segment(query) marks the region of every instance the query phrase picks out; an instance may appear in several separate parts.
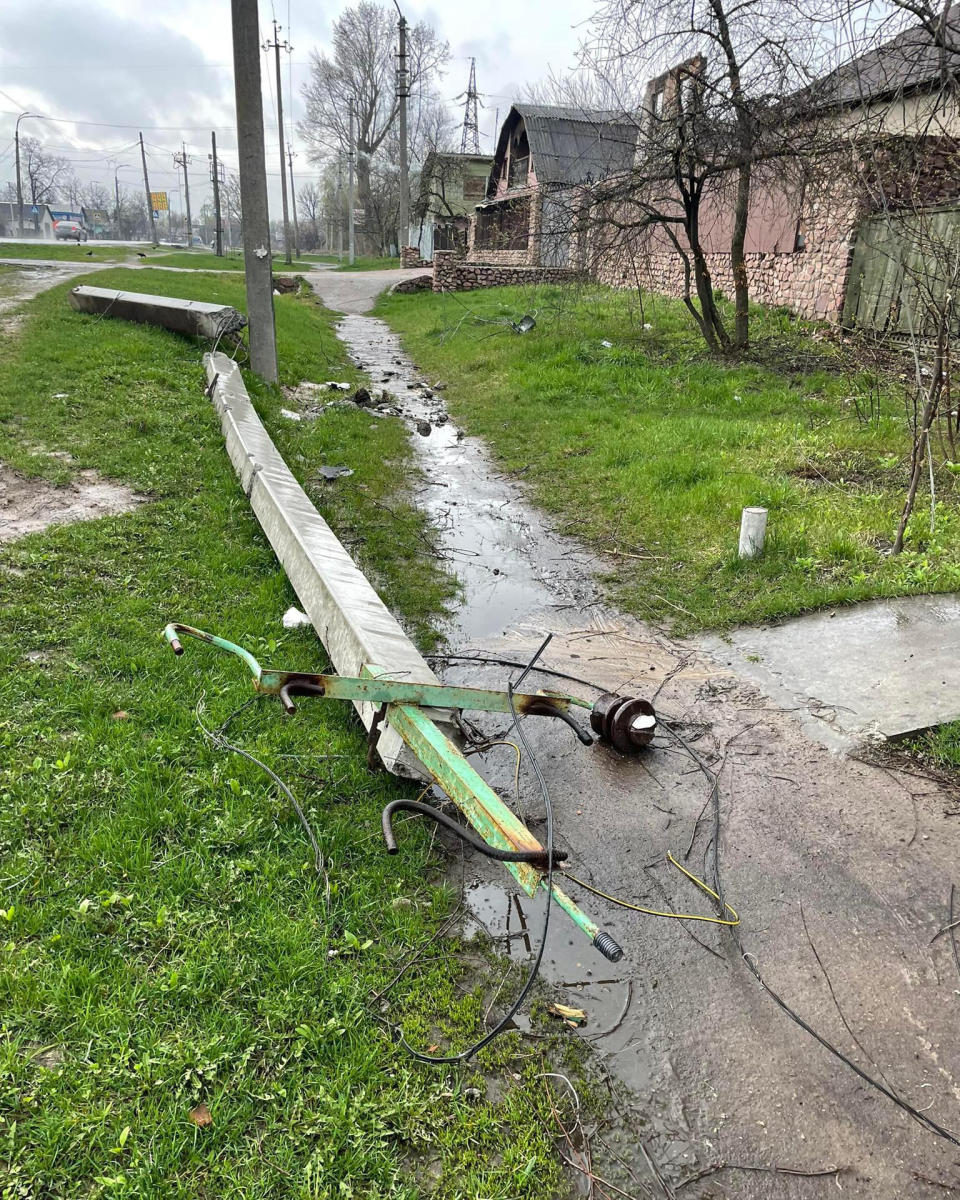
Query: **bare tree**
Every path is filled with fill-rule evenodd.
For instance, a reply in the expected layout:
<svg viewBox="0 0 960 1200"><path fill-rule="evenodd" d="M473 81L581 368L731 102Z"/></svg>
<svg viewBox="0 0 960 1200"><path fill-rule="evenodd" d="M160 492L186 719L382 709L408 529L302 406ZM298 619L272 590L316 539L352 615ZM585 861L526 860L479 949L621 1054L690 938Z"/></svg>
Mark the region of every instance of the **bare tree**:
<svg viewBox="0 0 960 1200"><path fill-rule="evenodd" d="M302 90L307 112L297 129L310 147L312 159L320 162L346 154L349 143L349 112L354 107L357 184L360 205L366 215L385 205L382 199L375 204L372 189L373 162L380 154L395 124L398 112L395 46L396 23L393 8L379 5L369 0L364 0L345 11L333 24L333 57L314 50L311 54L311 77ZM449 48L427 24L419 23L408 31L408 89L412 111L411 129L417 126L417 107L422 96L432 101L430 86L449 56ZM383 232L377 239L383 247ZM365 214L364 229L369 225Z"/></svg>
<svg viewBox="0 0 960 1200"><path fill-rule="evenodd" d="M300 215L301 235L307 250L314 250L321 244L321 228L320 224L323 204L321 191L316 184L309 182L301 187L297 195L297 204Z"/></svg>
<svg viewBox="0 0 960 1200"><path fill-rule="evenodd" d="M820 15L802 10L798 0L772 0L761 5L727 0L602 0L581 50L581 66L596 72L610 97L619 96L630 79L648 80L640 112L622 106L622 118L633 121L637 138L635 165L629 176L599 189L608 253L610 237L674 252L683 265L685 302L709 346L717 350L746 347L749 337L749 282L744 252L752 189L759 171L766 187L779 167L801 176L803 162L822 149L820 124L802 97L822 54L820 35L829 23L826 2ZM707 234L714 245L722 235L731 265L735 303L734 332L728 330L718 305L708 258ZM780 189L799 187L800 179L780 183Z"/></svg>
<svg viewBox="0 0 960 1200"><path fill-rule="evenodd" d="M37 205L45 203L54 198L58 188L67 185L71 180L71 164L66 158L46 153L41 144L36 138L24 137L20 141L21 163L23 178L32 204Z"/></svg>

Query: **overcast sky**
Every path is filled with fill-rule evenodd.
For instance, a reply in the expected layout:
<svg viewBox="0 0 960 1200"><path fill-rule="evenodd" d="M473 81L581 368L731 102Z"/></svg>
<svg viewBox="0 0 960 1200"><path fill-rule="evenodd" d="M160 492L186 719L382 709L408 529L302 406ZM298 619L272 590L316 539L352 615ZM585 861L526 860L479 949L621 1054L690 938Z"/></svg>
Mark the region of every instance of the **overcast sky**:
<svg viewBox="0 0 960 1200"><path fill-rule="evenodd" d="M13 133L17 112L27 109L61 121L24 119L20 134L40 137L51 149L72 159L80 179L97 179L112 188L114 163L128 164L118 177L130 187L140 183L139 153L133 144L141 128L148 146L151 188L171 190L175 209L178 176L170 157L183 138L191 155L191 206L196 212L208 196L207 163L210 129L215 129L227 168L236 168L229 0L84 0L80 3L57 0L0 0L0 185L14 178ZM401 4L410 23L426 19L450 42L451 60L440 91L450 101L466 88L470 56L476 56L478 88L485 107L479 114L483 149L490 146L497 105L502 115L522 84L542 78L551 66L561 71L572 64L578 37L576 26L588 17L592 0L487 0L481 5L406 2ZM263 36L269 36L274 12L295 50L284 67L284 105L292 79L293 121L284 120L294 145L297 185L316 175L295 135L295 120L302 112L299 90L308 73L309 50L327 45L332 21L348 4L343 0L259 0ZM269 76L264 73L266 135L272 206L279 211L279 170L271 59Z"/></svg>

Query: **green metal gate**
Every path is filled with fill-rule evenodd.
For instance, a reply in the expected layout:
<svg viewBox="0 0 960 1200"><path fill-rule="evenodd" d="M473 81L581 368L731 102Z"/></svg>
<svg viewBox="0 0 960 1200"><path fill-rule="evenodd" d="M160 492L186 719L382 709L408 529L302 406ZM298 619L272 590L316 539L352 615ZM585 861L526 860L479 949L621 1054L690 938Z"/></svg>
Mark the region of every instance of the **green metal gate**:
<svg viewBox="0 0 960 1200"><path fill-rule="evenodd" d="M928 337L936 335L935 310L960 283L960 206L948 206L905 213L880 214L864 219L859 229L853 256L843 312L843 325L874 332Z"/></svg>

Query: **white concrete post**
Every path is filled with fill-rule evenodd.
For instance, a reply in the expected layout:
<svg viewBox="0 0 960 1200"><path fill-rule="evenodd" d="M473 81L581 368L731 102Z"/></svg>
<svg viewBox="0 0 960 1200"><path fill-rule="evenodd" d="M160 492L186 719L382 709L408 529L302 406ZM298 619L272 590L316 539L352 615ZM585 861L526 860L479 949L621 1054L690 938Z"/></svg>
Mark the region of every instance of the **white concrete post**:
<svg viewBox="0 0 960 1200"><path fill-rule="evenodd" d="M742 511L738 554L741 559L749 559L757 556L762 552L765 539L768 511L765 507L745 507Z"/></svg>

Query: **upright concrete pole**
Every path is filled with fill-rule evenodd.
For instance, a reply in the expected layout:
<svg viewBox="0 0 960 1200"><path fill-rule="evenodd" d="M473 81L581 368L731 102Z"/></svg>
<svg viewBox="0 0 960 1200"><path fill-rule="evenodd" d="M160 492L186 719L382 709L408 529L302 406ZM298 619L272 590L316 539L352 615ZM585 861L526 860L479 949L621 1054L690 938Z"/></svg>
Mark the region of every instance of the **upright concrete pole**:
<svg viewBox="0 0 960 1200"><path fill-rule="evenodd" d="M23 114L18 119L15 134L16 183L18 211L18 234L22 240L24 236L23 207L22 184L19 133L19 122Z"/></svg>
<svg viewBox="0 0 960 1200"><path fill-rule="evenodd" d="M182 141L182 155L184 179L184 192L186 212L187 232L187 237L188 247L192 248L192 223L190 203L188 172L189 159L186 152L184 143Z"/></svg>
<svg viewBox="0 0 960 1200"><path fill-rule="evenodd" d="M211 132L211 144L212 148L211 159L213 198L215 217L215 236L216 256L223 257L222 218L220 196L219 164L217 155L216 136L215 131Z"/></svg>
<svg viewBox="0 0 960 1200"><path fill-rule="evenodd" d="M288 265L292 262L286 171L284 148L285 144L283 120L280 56L281 47L289 52L293 49L286 41L281 44L278 39L279 26L274 19L273 24L274 41L263 44L265 49L273 48L275 52L276 86L276 102L279 142L282 208L284 235L285 261Z"/></svg>
<svg viewBox="0 0 960 1200"><path fill-rule="evenodd" d="M268 382L276 383L278 379L267 183L265 167L261 84L258 0L231 0L233 47L245 274L249 327L250 357L252 370Z"/></svg>
<svg viewBox="0 0 960 1200"><path fill-rule="evenodd" d="M299 259L300 255L300 240L295 187L294 180L292 157L293 159L292 149L288 141L287 148L289 168L290 195L291 199L294 233L294 250L296 258Z"/></svg>
<svg viewBox="0 0 960 1200"><path fill-rule="evenodd" d="M342 155L338 154L337 162L337 252L339 259L342 263L343 255L343 189L342 166Z"/></svg>
<svg viewBox="0 0 960 1200"><path fill-rule="evenodd" d="M354 161L355 152L354 143L354 106L351 98L349 105L349 136L348 159L348 263L353 266L355 259L355 227L354 208L355 204L354 189L354 180L355 176Z"/></svg>
<svg viewBox="0 0 960 1200"><path fill-rule="evenodd" d="M398 76L400 162L400 182L398 254L402 254L402 250L409 240L409 192L407 126L407 83L406 20L401 13L399 20L399 53Z"/></svg>
<svg viewBox="0 0 960 1200"><path fill-rule="evenodd" d="M158 240L157 236L153 205L150 189L147 167L143 136L141 131L139 137L147 208L151 232L151 241L154 246L158 245Z"/></svg>
<svg viewBox="0 0 960 1200"><path fill-rule="evenodd" d="M185 149L185 144L181 142L181 153L173 156L175 165L182 167L184 179L184 195L186 211L187 242L188 247L192 247L192 225L189 194L188 169L189 159Z"/></svg>

